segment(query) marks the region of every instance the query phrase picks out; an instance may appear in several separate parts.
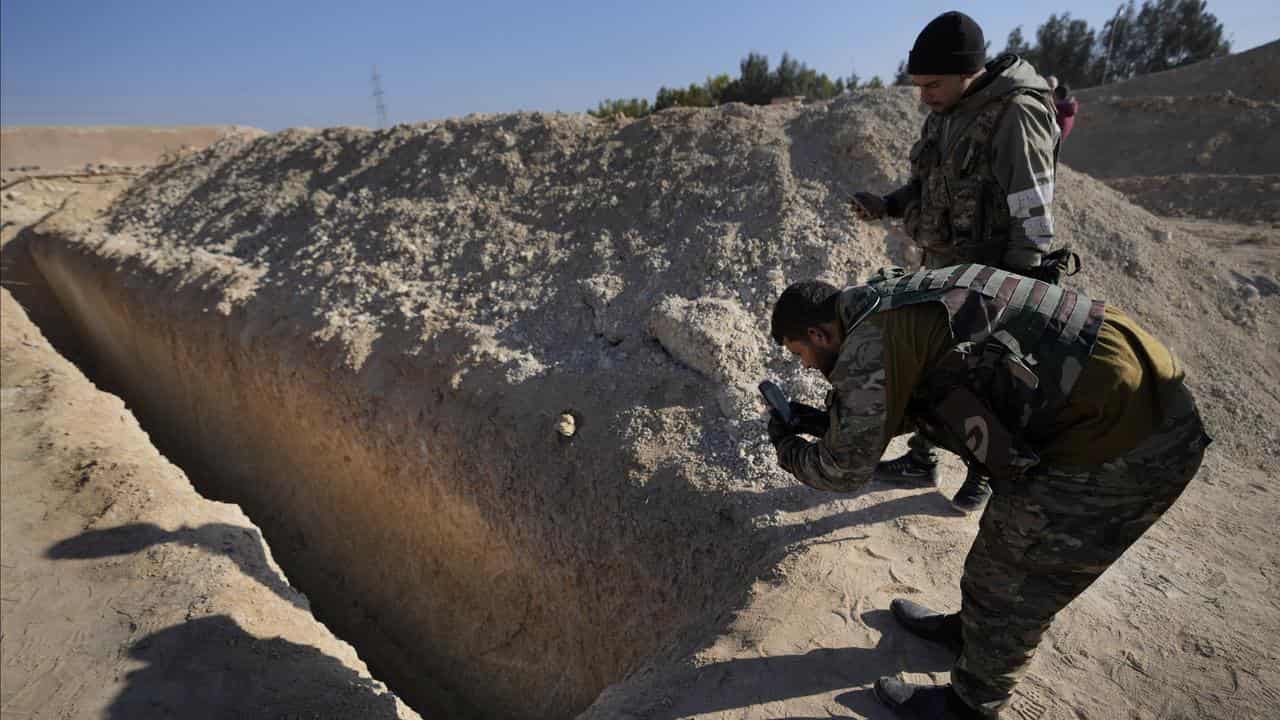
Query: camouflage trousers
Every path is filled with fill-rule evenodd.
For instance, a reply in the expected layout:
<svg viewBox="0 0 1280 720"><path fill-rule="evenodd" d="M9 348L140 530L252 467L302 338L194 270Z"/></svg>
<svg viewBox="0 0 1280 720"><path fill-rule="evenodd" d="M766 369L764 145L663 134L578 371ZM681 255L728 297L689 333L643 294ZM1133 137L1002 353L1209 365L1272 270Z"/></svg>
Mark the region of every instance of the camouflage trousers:
<svg viewBox="0 0 1280 720"><path fill-rule="evenodd" d="M1021 479L996 484L963 571L961 620L965 647L951 674L955 691L971 705L992 718L1008 703L1015 685L1025 674L1040 641L1056 613L1084 591L1169 508L1196 474L1209 441L1189 392L1180 383L1165 394L1164 422L1147 441L1114 461L1091 467L1038 467Z"/></svg>

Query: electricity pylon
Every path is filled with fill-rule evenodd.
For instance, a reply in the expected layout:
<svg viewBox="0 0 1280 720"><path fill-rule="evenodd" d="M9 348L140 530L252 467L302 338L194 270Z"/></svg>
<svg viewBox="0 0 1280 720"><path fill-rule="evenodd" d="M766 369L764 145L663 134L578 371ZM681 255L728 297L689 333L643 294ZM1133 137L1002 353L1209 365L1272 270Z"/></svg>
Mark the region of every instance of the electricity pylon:
<svg viewBox="0 0 1280 720"><path fill-rule="evenodd" d="M375 65L372 72L372 94L375 104L378 125L378 129L382 129L386 127L388 122L387 115L387 110L384 100L384 93L382 88L380 76Z"/></svg>

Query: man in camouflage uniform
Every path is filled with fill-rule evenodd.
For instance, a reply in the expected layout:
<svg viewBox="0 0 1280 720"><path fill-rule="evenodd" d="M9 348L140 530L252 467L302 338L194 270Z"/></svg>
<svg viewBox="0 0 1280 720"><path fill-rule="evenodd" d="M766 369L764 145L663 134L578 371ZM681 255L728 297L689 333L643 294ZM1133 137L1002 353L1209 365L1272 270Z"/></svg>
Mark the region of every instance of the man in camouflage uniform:
<svg viewBox="0 0 1280 720"><path fill-rule="evenodd" d="M814 280L787 287L772 311L772 336L810 368L821 370L832 385L824 411L793 402L791 425L773 415L768 428L781 467L812 488L849 493L864 487L890 439L915 427L992 478L994 492L963 568L960 612L946 615L899 598L890 605L894 616L911 632L950 647L957 655L949 686L920 686L885 677L876 682L876 694L901 717L938 718L995 717L1006 704L1055 614L1081 593L1165 512L1195 475L1208 442L1176 357L1120 310L1058 286L985 266L971 264L906 274L897 269L844 291Z"/></svg>
<svg viewBox="0 0 1280 720"><path fill-rule="evenodd" d="M1049 87L1029 63L1009 54L986 64L983 31L969 16L951 11L932 20L919 35L908 59L908 71L930 112L911 154L911 181L883 198L866 192L855 193L854 209L866 220L887 216L904 219L906 230L923 253L924 267L935 268L975 261L1043 279L1052 274L1054 262L1043 263L1053 241L1051 206L1060 133ZM876 474L886 481L936 483L938 458L931 444L915 435L906 455L879 464ZM971 474L952 500L957 509L968 512L980 509L991 491L982 477Z"/></svg>

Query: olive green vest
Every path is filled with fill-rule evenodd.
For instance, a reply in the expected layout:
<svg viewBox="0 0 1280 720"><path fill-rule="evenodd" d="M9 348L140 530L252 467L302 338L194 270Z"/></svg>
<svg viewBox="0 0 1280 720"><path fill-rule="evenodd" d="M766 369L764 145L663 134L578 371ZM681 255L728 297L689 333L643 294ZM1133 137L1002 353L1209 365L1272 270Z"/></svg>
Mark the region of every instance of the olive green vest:
<svg viewBox="0 0 1280 720"><path fill-rule="evenodd" d="M946 115L933 114L928 117L922 137L912 149L910 158L914 174L920 181L920 199L917 207L907 209L905 223L907 231L926 254L926 265L933 267L969 262L1000 264L1010 234L1011 216L1007 201L993 171L992 138L998 125L1016 97L1029 95L1046 104L1051 115L1055 110L1044 93L1028 87L991 100L971 116L964 116L970 123L964 130L953 134L952 147L943 147Z"/></svg>
<svg viewBox="0 0 1280 720"><path fill-rule="evenodd" d="M878 295L865 305L868 311L881 312L919 303L940 302L946 309L954 344L915 387L907 412L925 434L943 446L967 457L981 444L980 462L995 477L1017 474L1038 461L1034 450L1067 400L1093 350L1103 319L1104 303L1068 289L984 265L970 264L906 273L897 267L883 271L866 286ZM974 439L976 424L991 436ZM1007 437L1000 441L996 431L1003 431Z"/></svg>

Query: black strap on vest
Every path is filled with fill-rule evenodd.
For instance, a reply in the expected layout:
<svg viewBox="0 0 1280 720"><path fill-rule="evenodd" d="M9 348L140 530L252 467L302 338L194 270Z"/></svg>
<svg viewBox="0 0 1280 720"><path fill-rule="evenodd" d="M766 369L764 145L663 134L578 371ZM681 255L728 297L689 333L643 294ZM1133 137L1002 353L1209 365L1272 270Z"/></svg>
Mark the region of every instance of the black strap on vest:
<svg viewBox="0 0 1280 720"><path fill-rule="evenodd" d="M1039 379L1030 366L1035 361L1024 356L1018 342L1005 331L998 331L982 341L961 343L946 351L913 392L907 413L916 419L920 432L937 444L963 457L969 466L992 478L1014 478L1039 462L1039 457L1023 437Z"/></svg>

